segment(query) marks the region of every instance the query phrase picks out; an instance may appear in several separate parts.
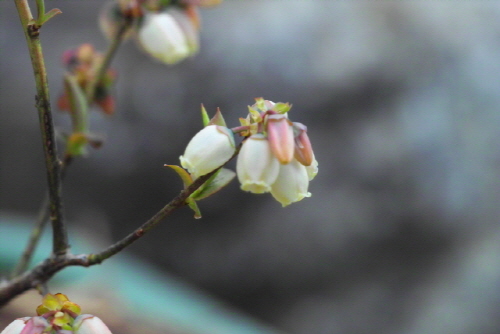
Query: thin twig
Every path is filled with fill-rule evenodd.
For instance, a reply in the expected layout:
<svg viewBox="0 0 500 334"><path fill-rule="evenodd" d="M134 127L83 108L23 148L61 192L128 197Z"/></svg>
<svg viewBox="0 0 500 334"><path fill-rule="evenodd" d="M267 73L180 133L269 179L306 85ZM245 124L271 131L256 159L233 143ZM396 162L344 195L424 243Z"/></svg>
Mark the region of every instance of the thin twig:
<svg viewBox="0 0 500 334"><path fill-rule="evenodd" d="M11 274L11 278L15 277L21 274L28 268L35 250L38 244L40 238L46 225L49 220L49 212L48 208L50 204L48 194L45 195L38 217L32 230L26 247L21 256L19 261L14 269Z"/></svg>
<svg viewBox="0 0 500 334"><path fill-rule="evenodd" d="M172 213L176 209L185 205L186 199L213 175L220 169L217 169L212 172L201 177L194 181L189 187L184 190L157 213L147 221L134 231L121 240L117 242L101 252L94 254L89 254L88 259L88 265L98 264L121 251L139 239L151 229Z"/></svg>
<svg viewBox="0 0 500 334"><path fill-rule="evenodd" d="M118 29L109 46L92 79L87 86L86 91L87 100L90 106L93 102L97 91L97 87L104 77L119 47L124 39L126 33L132 24L133 22L133 18L126 18Z"/></svg>
<svg viewBox="0 0 500 334"><path fill-rule="evenodd" d="M39 240L42 235L44 229L49 220L49 208L50 202L48 193L46 194L40 208L39 212L38 217L31 232L28 242L24 250L18 263L12 272L11 278L15 277L21 274L26 271L30 264L34 253L38 244ZM63 162L61 170L61 179L63 179L66 171L72 160L71 156L66 155Z"/></svg>
<svg viewBox="0 0 500 334"><path fill-rule="evenodd" d="M45 260L29 271L6 282L0 282L0 308L6 304L15 297L20 294L50 280L56 273L68 266L82 266L86 267L98 264L118 253L146 234L151 229L175 210L186 205L186 199L201 186L214 174L223 166L215 170L198 178L188 187L182 191L173 199L150 219L137 229L121 240L102 251L94 254L85 254L75 255L68 253L58 256L56 255ZM231 160L238 154L241 147L241 143L237 148Z"/></svg>
<svg viewBox="0 0 500 334"><path fill-rule="evenodd" d="M52 223L53 237L53 253L57 255L61 255L66 253L68 249L68 240L66 227L63 220L62 209L60 175L60 163L57 157L57 147L54 132L47 75L39 36L39 32L40 27L35 25L27 0L15 0L16 5L21 22L25 35L34 72L36 87L36 105L39 116L48 182L49 187L50 219Z"/></svg>
<svg viewBox="0 0 500 334"><path fill-rule="evenodd" d="M42 204L37 220L29 238L28 243L22 255L20 260L11 275L12 278L24 272L28 267L44 228L50 216L51 203L49 194L48 193ZM116 35L109 47L91 83L89 84L87 94L87 100L89 105L91 104L96 92L97 85L101 81L110 65L112 60L116 54L118 48L122 41L126 31L127 31L131 24L131 20L125 20L122 25L118 30ZM65 153L64 160L61 164L61 179L63 179L66 168L72 160L71 156ZM29 7L25 3L21 3L23 12L27 17L31 16Z"/></svg>

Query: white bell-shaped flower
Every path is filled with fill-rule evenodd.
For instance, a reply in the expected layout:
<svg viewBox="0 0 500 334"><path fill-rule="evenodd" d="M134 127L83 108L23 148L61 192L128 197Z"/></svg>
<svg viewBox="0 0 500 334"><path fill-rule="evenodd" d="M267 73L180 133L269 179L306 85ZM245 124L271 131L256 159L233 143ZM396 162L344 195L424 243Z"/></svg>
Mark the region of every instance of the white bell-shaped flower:
<svg viewBox="0 0 500 334"><path fill-rule="evenodd" d="M204 128L193 137L187 146L184 154L180 158L181 165L191 173L196 178L212 171L221 166L231 158L235 151L234 137L232 131L226 127L215 125L209 125Z"/></svg>
<svg viewBox="0 0 500 334"><path fill-rule="evenodd" d="M183 10L175 8L171 8L166 11L155 13L148 13L144 16L142 26L138 29L137 36L138 42L147 53L167 64L173 64L195 54L198 50L199 41L197 28L188 15Z"/></svg>
<svg viewBox="0 0 500 334"><path fill-rule="evenodd" d="M312 163L308 166L306 166L307 174L308 172L309 181L312 181L318 173L318 163L313 154L313 159Z"/></svg>
<svg viewBox="0 0 500 334"><path fill-rule="evenodd" d="M244 142L239 154L237 162L237 175L240 182L242 190L254 193L263 193L271 191L271 186L277 180L280 164L272 152L267 139L263 134L254 134Z"/></svg>
<svg viewBox="0 0 500 334"><path fill-rule="evenodd" d="M73 324L73 332L76 334L112 334L108 327L104 323L101 319L95 316L88 314L79 315L75 320Z"/></svg>
<svg viewBox="0 0 500 334"><path fill-rule="evenodd" d="M271 192L272 196L283 205L283 207L295 202L302 200L305 197L309 197L312 195L308 192L309 178L306 167L295 159L288 164L279 166L279 173L275 183L272 185Z"/></svg>

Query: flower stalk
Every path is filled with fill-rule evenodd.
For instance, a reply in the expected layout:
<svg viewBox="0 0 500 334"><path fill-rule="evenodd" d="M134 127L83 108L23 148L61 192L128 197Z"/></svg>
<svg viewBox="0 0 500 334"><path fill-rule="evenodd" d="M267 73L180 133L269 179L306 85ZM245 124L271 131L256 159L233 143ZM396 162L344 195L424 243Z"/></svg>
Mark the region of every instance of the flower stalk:
<svg viewBox="0 0 500 334"><path fill-rule="evenodd" d="M107 50L102 61L99 65L92 80L87 87L86 93L87 101L90 106L94 100L98 84L102 81L118 49L125 37L127 32L133 23L133 17L126 17L122 24L118 28L114 37L112 38Z"/></svg>

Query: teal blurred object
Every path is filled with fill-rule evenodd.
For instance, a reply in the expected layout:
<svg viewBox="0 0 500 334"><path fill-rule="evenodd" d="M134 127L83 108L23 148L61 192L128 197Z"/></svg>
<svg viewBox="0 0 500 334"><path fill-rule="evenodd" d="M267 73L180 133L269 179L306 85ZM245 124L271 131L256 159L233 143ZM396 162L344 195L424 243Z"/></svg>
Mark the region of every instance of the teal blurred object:
<svg viewBox="0 0 500 334"><path fill-rule="evenodd" d="M54 277L52 283L64 285L66 281L76 285L99 286L112 286L113 294L117 295L125 308L142 318L148 322L148 318L157 325L180 330L187 333L200 334L278 334L279 332L225 306L220 302L188 285L157 270L153 267L137 260L126 254L120 254L102 264L88 268L76 267L70 267L63 270ZM5 276L14 265L21 254L26 243L34 219L14 215L0 214L0 276ZM50 251L51 241L48 228L41 240L35 256L34 263L41 262ZM72 250L75 254L88 251L85 240L71 238Z"/></svg>

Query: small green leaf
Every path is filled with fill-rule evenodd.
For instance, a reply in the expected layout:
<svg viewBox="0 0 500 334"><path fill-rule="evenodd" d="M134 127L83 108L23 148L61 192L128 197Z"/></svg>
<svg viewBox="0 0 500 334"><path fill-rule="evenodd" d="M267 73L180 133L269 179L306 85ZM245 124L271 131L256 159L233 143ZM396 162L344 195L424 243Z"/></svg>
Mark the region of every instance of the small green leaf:
<svg viewBox="0 0 500 334"><path fill-rule="evenodd" d="M186 170L179 166L175 165L164 165L165 167L169 167L172 169L179 175L183 182L185 188L192 184L193 181L191 176Z"/></svg>
<svg viewBox="0 0 500 334"><path fill-rule="evenodd" d="M67 138L66 145L66 154L74 157L79 156L86 155L87 152L86 147L88 140L87 136L83 133L79 132L74 132Z"/></svg>
<svg viewBox="0 0 500 334"><path fill-rule="evenodd" d="M195 200L191 198L188 198L186 201L188 205L194 212L195 213L194 216L195 219L199 219L202 218L200 209L199 208Z"/></svg>
<svg viewBox="0 0 500 334"><path fill-rule="evenodd" d="M79 132L83 133L87 132L88 128L88 105L86 97L75 76L67 74L64 78L65 89L70 103L71 114L72 120L73 132Z"/></svg>
<svg viewBox="0 0 500 334"><path fill-rule="evenodd" d="M209 126L210 119L208 114L203 104L201 105L201 109L203 125L205 128L208 124Z"/></svg>
<svg viewBox="0 0 500 334"><path fill-rule="evenodd" d="M48 12L44 14L42 19L40 23L38 24L42 25L51 19L55 16L63 13L62 12L62 11L57 8L53 8Z"/></svg>
<svg viewBox="0 0 500 334"><path fill-rule="evenodd" d="M197 201L212 195L221 189L229 183L236 175L234 171L224 168L222 168L202 185L198 190L191 194L190 198L197 200Z"/></svg>

